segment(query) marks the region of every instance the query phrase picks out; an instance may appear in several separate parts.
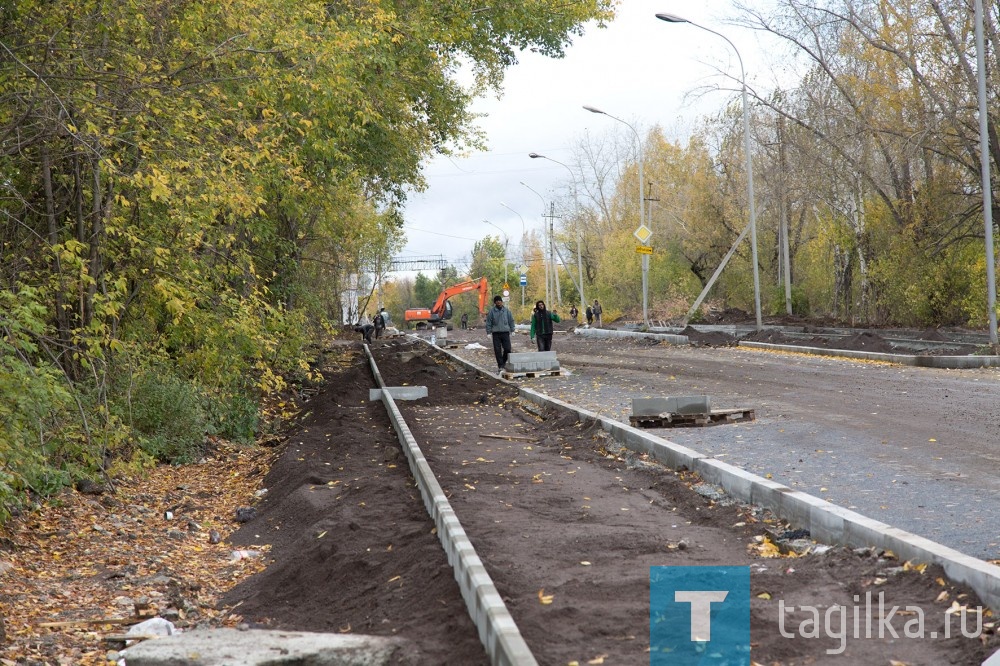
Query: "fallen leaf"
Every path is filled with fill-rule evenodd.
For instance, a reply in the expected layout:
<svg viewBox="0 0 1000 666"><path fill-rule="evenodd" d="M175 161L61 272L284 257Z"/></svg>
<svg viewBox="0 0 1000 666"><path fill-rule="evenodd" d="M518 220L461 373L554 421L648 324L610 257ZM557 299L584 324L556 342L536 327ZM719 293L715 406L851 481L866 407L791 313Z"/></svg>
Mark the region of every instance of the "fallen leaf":
<svg viewBox="0 0 1000 666"><path fill-rule="evenodd" d="M544 595L544 588L538 591L538 598L540 602L544 605L548 605L552 604L555 595Z"/></svg>
<svg viewBox="0 0 1000 666"><path fill-rule="evenodd" d="M772 599L772 595L768 592L763 592L755 596L761 599L767 600L771 600Z"/></svg>

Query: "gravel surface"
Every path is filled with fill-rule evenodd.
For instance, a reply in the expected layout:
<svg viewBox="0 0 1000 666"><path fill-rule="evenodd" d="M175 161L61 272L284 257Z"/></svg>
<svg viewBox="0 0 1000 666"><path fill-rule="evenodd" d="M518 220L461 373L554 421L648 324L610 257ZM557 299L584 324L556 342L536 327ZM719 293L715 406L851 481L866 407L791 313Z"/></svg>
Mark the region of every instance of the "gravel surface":
<svg viewBox="0 0 1000 666"><path fill-rule="evenodd" d="M757 415L753 422L702 428L653 429L662 437L982 559L1000 559L1000 528L993 519L1000 507L1000 373L996 369L943 370L729 347L696 348L627 340L593 340L569 333L557 335L553 347L568 375L520 380L534 389L627 423L633 397L709 394L713 408L753 408ZM453 350L486 368L492 365L492 350ZM450 341L489 343L483 331L454 331ZM532 349L526 336L516 336L515 351Z"/></svg>

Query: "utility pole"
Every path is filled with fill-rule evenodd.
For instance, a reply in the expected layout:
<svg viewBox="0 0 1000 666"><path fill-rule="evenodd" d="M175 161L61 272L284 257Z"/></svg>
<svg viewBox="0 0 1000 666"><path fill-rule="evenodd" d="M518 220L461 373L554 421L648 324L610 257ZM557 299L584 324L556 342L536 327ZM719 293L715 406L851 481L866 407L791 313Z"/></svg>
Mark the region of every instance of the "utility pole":
<svg viewBox="0 0 1000 666"><path fill-rule="evenodd" d="M550 213L547 217L549 218L548 259L551 269L549 273L551 276L553 287L552 291L555 295L556 303L561 306L561 290L558 277L558 267L555 260L554 227L555 211L554 202L550 202Z"/></svg>

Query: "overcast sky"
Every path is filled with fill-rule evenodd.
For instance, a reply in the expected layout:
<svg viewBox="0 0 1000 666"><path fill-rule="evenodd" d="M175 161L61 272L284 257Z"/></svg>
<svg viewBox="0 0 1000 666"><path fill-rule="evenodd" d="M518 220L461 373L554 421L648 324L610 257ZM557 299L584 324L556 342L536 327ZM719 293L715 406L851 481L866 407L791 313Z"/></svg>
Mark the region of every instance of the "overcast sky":
<svg viewBox="0 0 1000 666"><path fill-rule="evenodd" d="M726 41L692 25L666 23L655 18L657 12L673 13L724 34L741 50L749 82L760 79L765 58L756 33L725 22L735 14L731 0L702 0L696 3L674 0L624 0L617 19L603 30L591 26L568 48L565 59L554 60L526 52L507 74L502 98L482 100L474 109L487 115L479 121L486 134L489 149L463 158L435 158L425 166L429 187L425 192L412 194L405 211L407 244L400 257L441 256L461 269L467 268L474 242L488 235L508 234L512 248L520 241L522 230L542 229L542 201L522 181L546 200L570 177L565 168L548 161L528 158L528 153L535 152L569 163L571 146L587 132L594 135L631 130L611 118L583 110L583 105L594 106L633 125L640 134L659 123L671 138L685 138L701 114L714 111L731 100L731 92L711 92L694 102L684 96L705 85L733 86L721 77L720 70L739 78L739 63Z"/></svg>

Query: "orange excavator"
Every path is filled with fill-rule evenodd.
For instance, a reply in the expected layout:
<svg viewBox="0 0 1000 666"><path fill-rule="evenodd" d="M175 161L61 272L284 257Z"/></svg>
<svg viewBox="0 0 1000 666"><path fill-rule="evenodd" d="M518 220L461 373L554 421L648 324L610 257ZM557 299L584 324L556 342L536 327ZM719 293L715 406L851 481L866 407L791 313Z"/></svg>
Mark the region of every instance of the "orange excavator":
<svg viewBox="0 0 1000 666"><path fill-rule="evenodd" d="M443 289L431 308L412 308L404 311L404 321L412 324L417 328L425 328L429 325L435 325L450 319L452 315L452 307L449 299L454 296L471 291L479 290L479 305L480 313L485 315L489 297L489 286L486 278L482 277L477 280L470 280L453 285Z"/></svg>

